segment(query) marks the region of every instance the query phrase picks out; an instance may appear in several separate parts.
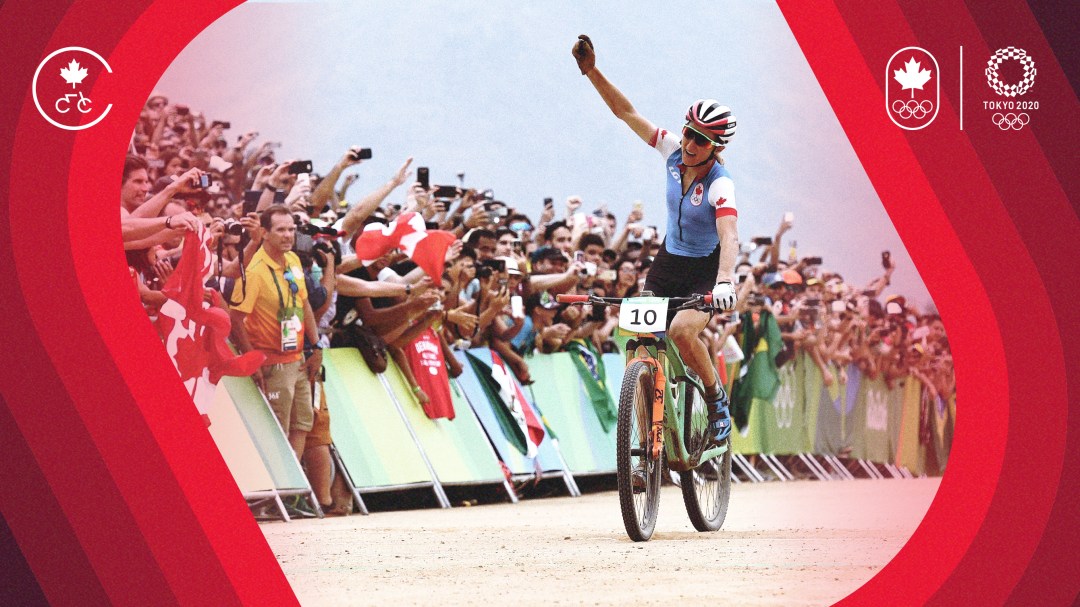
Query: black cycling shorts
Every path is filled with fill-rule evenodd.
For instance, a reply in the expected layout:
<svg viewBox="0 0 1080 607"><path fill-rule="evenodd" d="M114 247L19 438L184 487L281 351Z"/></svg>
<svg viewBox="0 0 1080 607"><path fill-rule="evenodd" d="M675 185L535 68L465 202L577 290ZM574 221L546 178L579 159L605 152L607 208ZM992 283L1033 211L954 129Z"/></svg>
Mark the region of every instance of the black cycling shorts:
<svg viewBox="0 0 1080 607"><path fill-rule="evenodd" d="M666 242L661 245L659 253L653 260L646 277L644 289L651 291L657 297L685 297L695 294L710 294L716 282L719 262L720 244L708 257L691 257L674 254L667 251Z"/></svg>

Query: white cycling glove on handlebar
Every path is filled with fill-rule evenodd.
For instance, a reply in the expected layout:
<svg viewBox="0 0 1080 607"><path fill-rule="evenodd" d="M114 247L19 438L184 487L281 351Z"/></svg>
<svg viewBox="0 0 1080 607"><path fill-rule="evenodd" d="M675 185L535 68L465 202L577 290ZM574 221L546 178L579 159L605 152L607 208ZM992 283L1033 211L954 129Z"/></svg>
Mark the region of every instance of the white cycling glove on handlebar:
<svg viewBox="0 0 1080 607"><path fill-rule="evenodd" d="M730 281L723 281L717 283L712 290L712 305L714 309L726 311L734 308L737 301L737 296L736 291L733 285Z"/></svg>

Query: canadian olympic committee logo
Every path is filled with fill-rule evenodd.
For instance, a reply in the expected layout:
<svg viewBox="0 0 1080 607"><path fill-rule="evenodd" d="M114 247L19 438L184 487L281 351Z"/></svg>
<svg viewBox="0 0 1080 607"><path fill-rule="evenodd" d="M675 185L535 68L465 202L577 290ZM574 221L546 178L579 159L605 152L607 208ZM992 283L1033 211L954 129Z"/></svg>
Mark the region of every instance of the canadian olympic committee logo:
<svg viewBox="0 0 1080 607"><path fill-rule="evenodd" d="M889 60L886 67L886 110L890 119L899 127L908 130L919 130L929 125L936 117L940 100L940 87L939 68L936 60L927 50L917 47L906 47L897 51Z"/></svg>
<svg viewBox="0 0 1080 607"><path fill-rule="evenodd" d="M1013 99L1024 96L1033 89L1037 72L1034 59L1023 49L1010 46L996 50L990 58L984 71L988 86L996 95L1007 98L1003 100L998 99L984 100L984 109L991 113L990 122L1003 131L1019 131L1029 124L1032 117L1031 113L1039 108L1039 101L1032 99Z"/></svg>
<svg viewBox="0 0 1080 607"><path fill-rule="evenodd" d="M50 123L59 128L67 130L81 130L89 128L100 122L112 108L112 103L104 104L90 98L87 94L93 83L102 73L113 73L110 65L97 53L84 47L65 47L50 53L38 66L33 78L32 91L35 104L40 114Z"/></svg>

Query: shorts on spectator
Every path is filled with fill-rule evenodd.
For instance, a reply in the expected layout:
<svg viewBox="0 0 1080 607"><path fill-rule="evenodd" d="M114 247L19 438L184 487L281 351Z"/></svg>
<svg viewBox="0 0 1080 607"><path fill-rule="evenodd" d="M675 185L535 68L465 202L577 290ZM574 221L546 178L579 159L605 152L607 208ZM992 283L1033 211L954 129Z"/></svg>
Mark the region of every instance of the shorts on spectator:
<svg viewBox="0 0 1080 607"><path fill-rule="evenodd" d="M301 431L311 431L313 424L313 412L311 388L302 360L293 362L271 365L269 372L263 371L266 382L267 400L287 436L291 429Z"/></svg>

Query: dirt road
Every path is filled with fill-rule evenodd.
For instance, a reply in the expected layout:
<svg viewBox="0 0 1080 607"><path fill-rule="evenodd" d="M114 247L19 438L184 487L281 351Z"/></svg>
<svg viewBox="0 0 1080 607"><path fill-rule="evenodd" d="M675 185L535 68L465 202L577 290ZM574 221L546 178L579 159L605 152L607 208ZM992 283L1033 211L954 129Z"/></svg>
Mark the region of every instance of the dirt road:
<svg viewBox="0 0 1080 607"><path fill-rule="evenodd" d="M375 513L369 516L262 524L262 528L296 594L304 605L339 605L394 604L439 605L478 604L647 605L676 600L697 604L782 606L831 604L862 584L892 558L916 528L938 488L938 479L771 483L734 485L728 517L719 533L695 533L687 518L678 488L664 487L656 532L649 543L633 543L624 535L615 492L593 493L580 498L546 498L501 505Z"/></svg>

